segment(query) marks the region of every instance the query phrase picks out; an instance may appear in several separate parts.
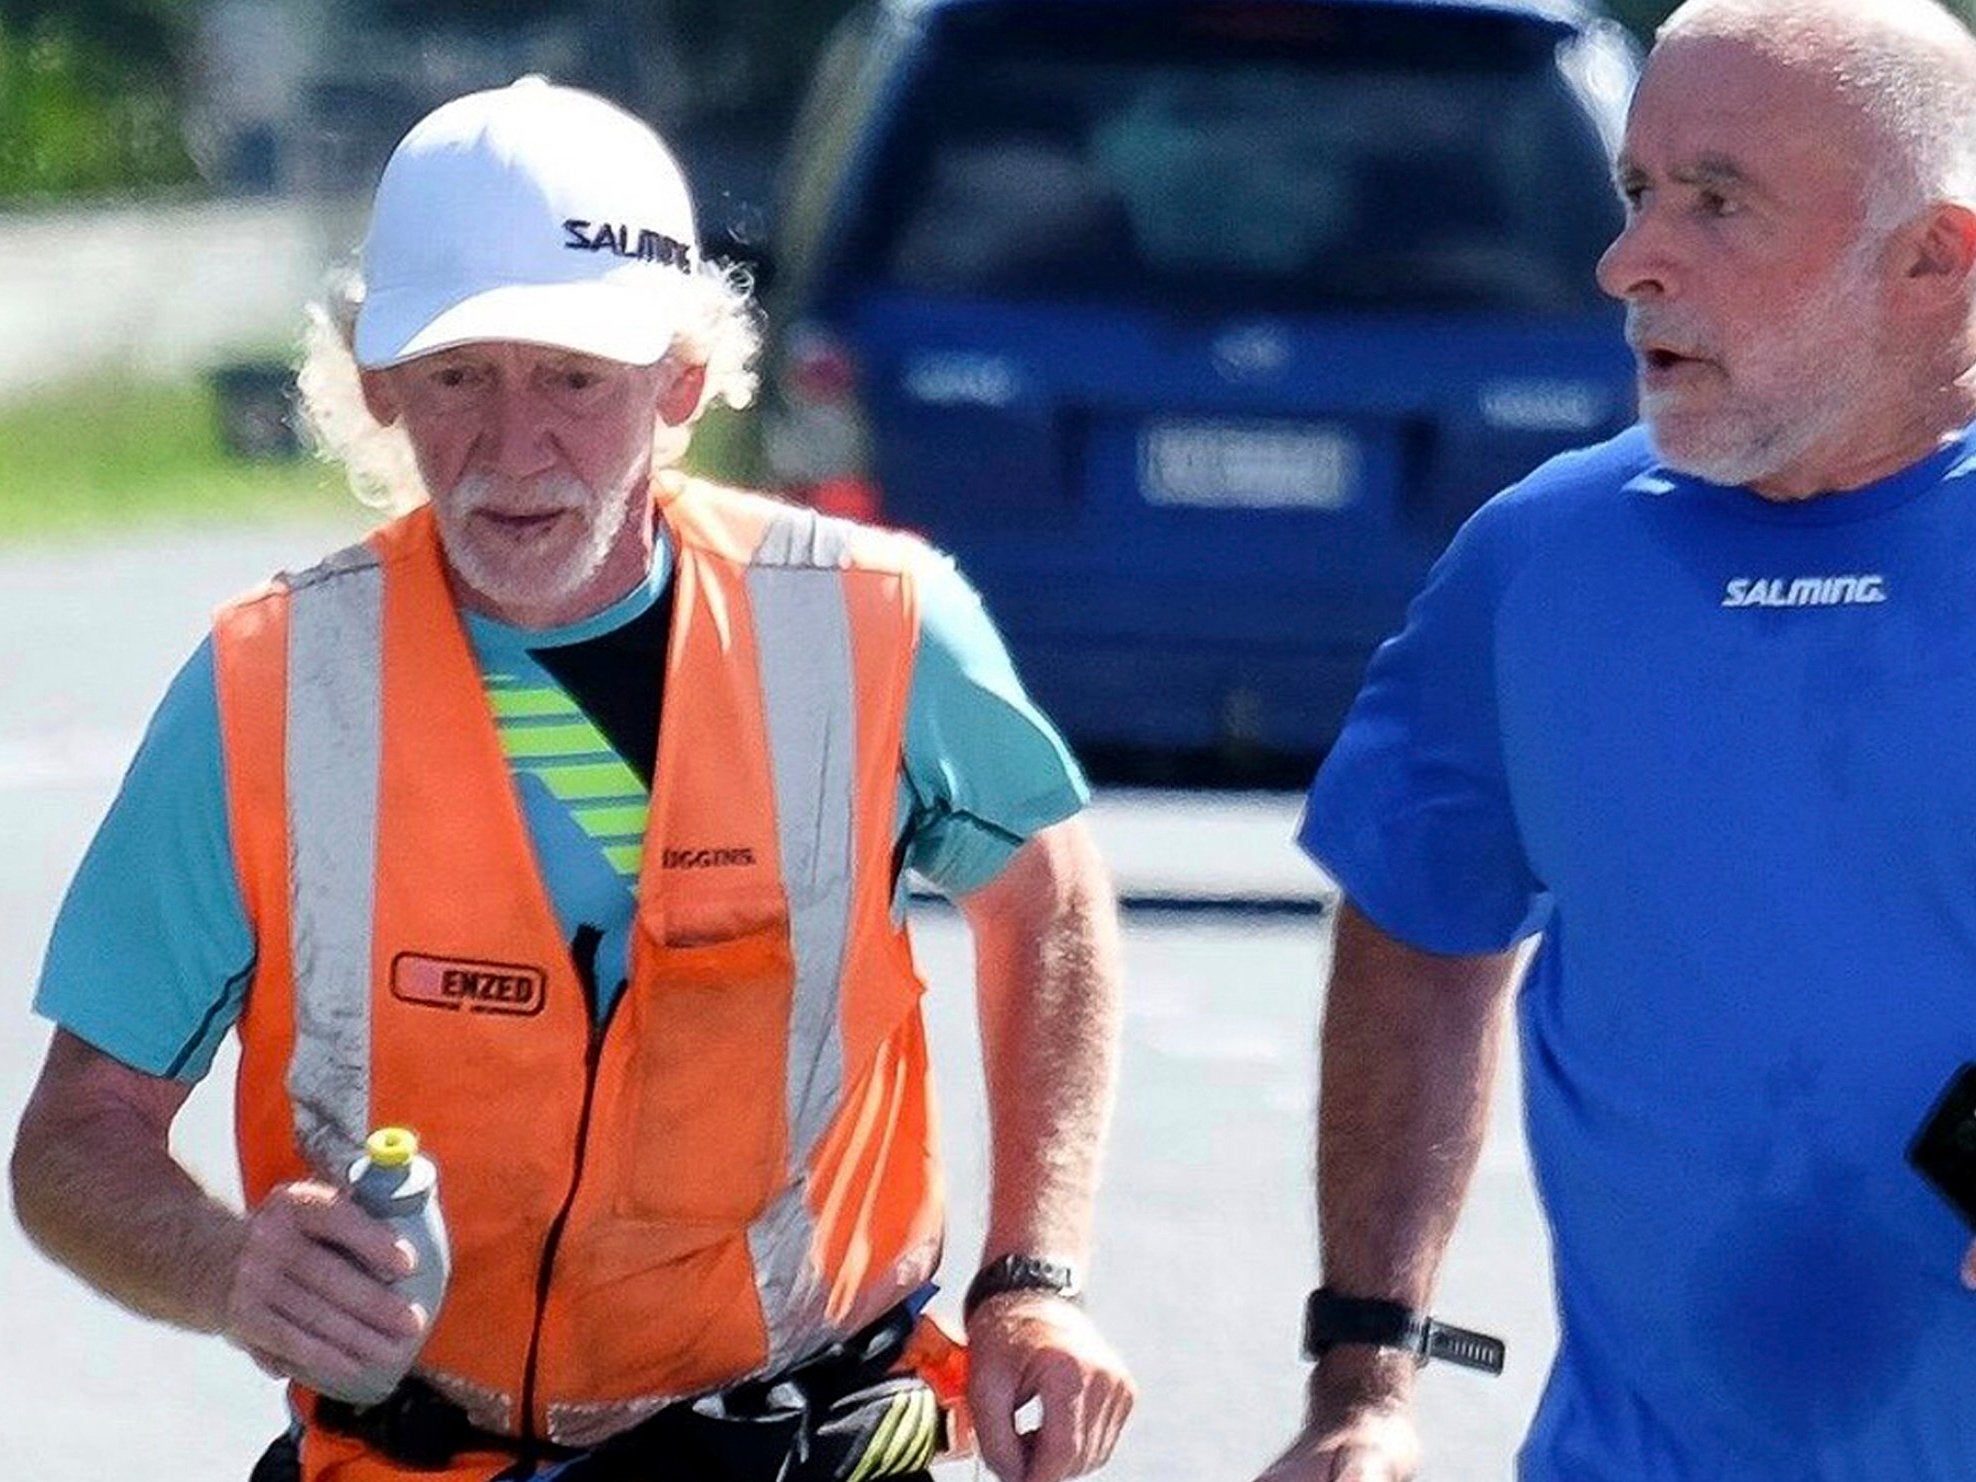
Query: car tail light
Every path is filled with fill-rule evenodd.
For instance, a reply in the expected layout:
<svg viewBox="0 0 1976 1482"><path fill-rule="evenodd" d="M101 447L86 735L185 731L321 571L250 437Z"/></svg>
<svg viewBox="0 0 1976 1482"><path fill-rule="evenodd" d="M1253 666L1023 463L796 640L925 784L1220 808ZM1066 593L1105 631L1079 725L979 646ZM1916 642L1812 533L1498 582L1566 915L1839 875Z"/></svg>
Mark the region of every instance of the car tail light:
<svg viewBox="0 0 1976 1482"><path fill-rule="evenodd" d="M867 523L882 522L884 512L878 488L870 479L848 477L829 480L793 491L802 501L823 514L843 517Z"/></svg>
<svg viewBox="0 0 1976 1482"><path fill-rule="evenodd" d="M882 500L871 474L868 429L860 397L860 369L850 347L827 327L806 320L792 325L785 339L774 393L764 421L764 447L772 480L786 492L822 511L868 521L883 519Z"/></svg>
<svg viewBox="0 0 1976 1482"><path fill-rule="evenodd" d="M813 406L849 402L854 399L857 385L857 367L848 347L828 333L810 326L800 326L790 332L784 383L789 397Z"/></svg>

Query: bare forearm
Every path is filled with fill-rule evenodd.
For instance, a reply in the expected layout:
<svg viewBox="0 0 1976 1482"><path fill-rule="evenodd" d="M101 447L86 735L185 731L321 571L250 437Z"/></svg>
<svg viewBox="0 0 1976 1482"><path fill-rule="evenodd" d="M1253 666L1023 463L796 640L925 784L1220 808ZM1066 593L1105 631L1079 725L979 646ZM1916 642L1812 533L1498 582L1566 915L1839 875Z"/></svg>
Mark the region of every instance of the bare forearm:
<svg viewBox="0 0 1976 1482"><path fill-rule="evenodd" d="M1102 864L1081 824L1073 822L1040 834L1010 866L1005 878L967 904L975 934L983 1045L994 1162L986 1244L988 1257L1014 1251L1045 1253L1081 1262L1087 1258L1099 1168L1114 1096L1121 1003L1121 956L1115 902Z"/></svg>
<svg viewBox="0 0 1976 1482"><path fill-rule="evenodd" d="M67 1113L51 1109L39 1094L23 1119L11 1166L15 1206L23 1227L39 1248L109 1297L146 1316L198 1331L216 1331L222 1326L228 1282L245 1232L245 1220L210 1197L172 1158L158 1128L137 1110L106 1105Z"/></svg>
<svg viewBox="0 0 1976 1482"><path fill-rule="evenodd" d="M1503 1003L1515 969L1512 954L1458 958L1432 957L1392 941L1348 905L1341 911L1323 1032L1319 1127L1318 1192L1325 1282L1343 1292L1425 1306L1481 1147L1502 1036Z"/></svg>

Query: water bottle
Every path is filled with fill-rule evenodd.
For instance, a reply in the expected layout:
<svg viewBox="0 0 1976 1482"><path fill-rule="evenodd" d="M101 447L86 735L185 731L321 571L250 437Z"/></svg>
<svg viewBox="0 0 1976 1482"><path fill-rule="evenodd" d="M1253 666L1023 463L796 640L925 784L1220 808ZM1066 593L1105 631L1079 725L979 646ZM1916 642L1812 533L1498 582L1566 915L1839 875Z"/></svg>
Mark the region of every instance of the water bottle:
<svg viewBox="0 0 1976 1482"><path fill-rule="evenodd" d="M428 1334L439 1312L450 1272L449 1245L437 1198L437 1168L430 1158L420 1154L417 1134L403 1127L385 1127L372 1132L366 1141L365 1154L351 1165L348 1183L355 1203L365 1212L389 1225L396 1236L410 1243L416 1258L413 1270L394 1284L396 1291L426 1313ZM390 1394L408 1371L403 1368L392 1371L373 1371L340 1388L338 1397L358 1406L376 1404Z"/></svg>

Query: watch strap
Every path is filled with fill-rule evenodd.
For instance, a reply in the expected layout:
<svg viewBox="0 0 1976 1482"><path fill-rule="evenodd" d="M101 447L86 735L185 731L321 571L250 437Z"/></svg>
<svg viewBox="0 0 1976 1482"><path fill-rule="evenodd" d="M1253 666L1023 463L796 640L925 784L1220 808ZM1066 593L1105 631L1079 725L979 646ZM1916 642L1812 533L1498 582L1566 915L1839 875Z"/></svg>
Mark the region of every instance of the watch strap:
<svg viewBox="0 0 1976 1482"><path fill-rule="evenodd" d="M1420 1363L1439 1359L1485 1373L1501 1374L1506 1358L1506 1345L1497 1337L1444 1323L1395 1301L1347 1297L1322 1287L1311 1293L1306 1304L1303 1349L1305 1359L1315 1362L1333 1347L1348 1343L1392 1348L1412 1353Z"/></svg>
<svg viewBox="0 0 1976 1482"><path fill-rule="evenodd" d="M975 1310L990 1297L1011 1291L1034 1291L1043 1292L1074 1302L1081 1301L1082 1288L1075 1269L1068 1263L1026 1254L1005 1254L983 1266L970 1282L963 1299L963 1320L971 1318Z"/></svg>

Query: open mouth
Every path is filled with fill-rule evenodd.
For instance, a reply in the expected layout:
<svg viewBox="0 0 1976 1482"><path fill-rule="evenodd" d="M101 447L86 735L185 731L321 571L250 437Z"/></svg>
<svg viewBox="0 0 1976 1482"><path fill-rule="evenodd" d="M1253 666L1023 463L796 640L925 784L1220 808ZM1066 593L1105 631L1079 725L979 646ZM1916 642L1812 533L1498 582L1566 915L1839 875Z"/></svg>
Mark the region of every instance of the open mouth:
<svg viewBox="0 0 1976 1482"><path fill-rule="evenodd" d="M1710 368L1714 363L1703 357L1690 355L1663 345L1648 344L1635 347L1643 379L1650 383L1679 378L1688 373Z"/></svg>
<svg viewBox="0 0 1976 1482"><path fill-rule="evenodd" d="M561 519L566 512L560 509L534 512L508 512L489 509L483 509L476 512L478 517L506 533L520 535L545 530Z"/></svg>

